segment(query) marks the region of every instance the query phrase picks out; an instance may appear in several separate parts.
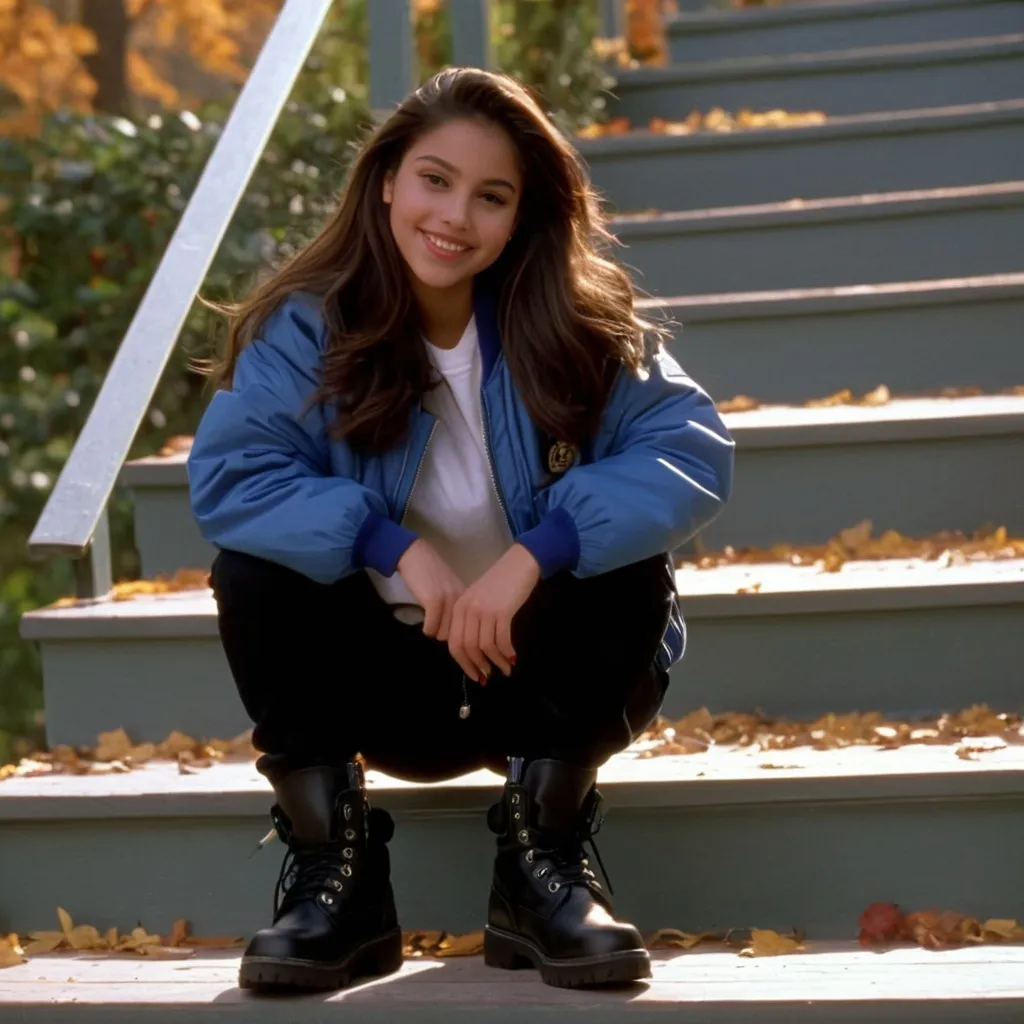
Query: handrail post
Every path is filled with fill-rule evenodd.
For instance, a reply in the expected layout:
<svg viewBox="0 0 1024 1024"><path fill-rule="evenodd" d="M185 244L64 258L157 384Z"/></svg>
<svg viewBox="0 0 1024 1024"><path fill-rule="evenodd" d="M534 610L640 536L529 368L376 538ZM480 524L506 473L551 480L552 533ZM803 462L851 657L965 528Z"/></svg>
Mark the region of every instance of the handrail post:
<svg viewBox="0 0 1024 1024"><path fill-rule="evenodd" d="M448 7L452 38L452 61L455 66L490 68L494 66L491 30L491 0L448 0Z"/></svg>
<svg viewBox="0 0 1024 1024"><path fill-rule="evenodd" d="M378 122L385 120L415 86L414 58L415 48L412 0L372 0L368 2L369 46L370 51L369 70L369 96L372 118Z"/></svg>
<svg viewBox="0 0 1024 1024"><path fill-rule="evenodd" d="M112 553L109 520L109 507L105 507L96 526L88 551L84 556L73 561L75 581L75 596L80 599L86 599L105 596L113 587L112 562Z"/></svg>

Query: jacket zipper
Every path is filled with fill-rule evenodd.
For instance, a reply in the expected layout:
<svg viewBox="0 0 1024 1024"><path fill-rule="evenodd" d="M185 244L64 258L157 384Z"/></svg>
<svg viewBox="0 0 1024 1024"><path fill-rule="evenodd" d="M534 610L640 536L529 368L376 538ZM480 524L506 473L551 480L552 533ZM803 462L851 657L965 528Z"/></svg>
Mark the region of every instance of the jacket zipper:
<svg viewBox="0 0 1024 1024"><path fill-rule="evenodd" d="M491 480L494 491L511 536L515 538L515 531L513 527L502 495L499 487L493 461L487 425L487 418L488 414L486 398L481 392L481 423L483 436L485 444L485 451Z"/></svg>
<svg viewBox="0 0 1024 1024"><path fill-rule="evenodd" d="M403 523L409 510L414 491L426 460L426 456L432 439L438 424L436 418L431 427L423 452L421 456L411 485L406 500L399 523Z"/></svg>

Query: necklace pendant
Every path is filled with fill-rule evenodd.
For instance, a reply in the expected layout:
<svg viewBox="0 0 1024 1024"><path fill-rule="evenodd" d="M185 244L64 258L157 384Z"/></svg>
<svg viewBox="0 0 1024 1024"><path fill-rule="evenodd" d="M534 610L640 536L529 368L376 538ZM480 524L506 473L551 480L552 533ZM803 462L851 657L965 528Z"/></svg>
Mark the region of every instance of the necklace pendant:
<svg viewBox="0 0 1024 1024"><path fill-rule="evenodd" d="M459 718L463 720L467 719L470 715L471 711L470 705L467 703L463 703L459 709Z"/></svg>

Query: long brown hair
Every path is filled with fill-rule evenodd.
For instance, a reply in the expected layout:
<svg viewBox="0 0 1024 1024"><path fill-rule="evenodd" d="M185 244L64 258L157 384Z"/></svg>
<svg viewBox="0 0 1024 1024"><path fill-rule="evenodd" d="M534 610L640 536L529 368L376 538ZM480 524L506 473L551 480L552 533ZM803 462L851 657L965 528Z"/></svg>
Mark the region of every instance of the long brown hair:
<svg viewBox="0 0 1024 1024"><path fill-rule="evenodd" d="M398 443L405 433L411 410L435 383L421 339L417 308L403 260L394 240L382 195L385 176L397 170L405 152L421 135L453 119L482 118L505 129L516 149L523 173L523 189L515 233L495 263L480 275L480 284L493 289L504 354L514 382L536 427L561 440L582 443L593 433L619 368L640 369L649 351L648 338L661 336L661 329L640 318L635 308L635 290L627 273L606 254L613 243L580 156L547 117L530 92L513 77L471 68L448 68L417 89L372 134L353 162L336 211L315 239L238 304L221 308L230 315L227 354L217 373L220 385L229 387L238 356L288 294L302 290L321 297L328 338L317 401L337 406L331 432L358 449L377 452Z"/></svg>

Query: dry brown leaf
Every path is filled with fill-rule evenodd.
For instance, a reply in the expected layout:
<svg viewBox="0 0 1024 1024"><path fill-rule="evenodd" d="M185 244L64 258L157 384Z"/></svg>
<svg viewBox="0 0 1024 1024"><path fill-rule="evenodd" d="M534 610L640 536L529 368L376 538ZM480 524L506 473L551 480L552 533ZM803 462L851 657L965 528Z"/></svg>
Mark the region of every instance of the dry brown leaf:
<svg viewBox="0 0 1024 1024"><path fill-rule="evenodd" d="M127 758L131 751L133 746L132 742L123 728L100 733L94 755L96 760L108 762Z"/></svg>
<svg viewBox="0 0 1024 1024"><path fill-rule="evenodd" d="M759 957L783 955L806 951L805 944L792 937L782 935L772 930L751 928L751 944L740 951L740 956L749 957Z"/></svg>
<svg viewBox="0 0 1024 1024"><path fill-rule="evenodd" d="M187 919L177 919L173 922L171 933L165 942L167 946L174 947L183 945L189 933L189 927Z"/></svg>
<svg viewBox="0 0 1024 1024"><path fill-rule="evenodd" d="M0 969L16 966L26 962L25 950L20 946L17 934L11 934L6 936L0 935Z"/></svg>
<svg viewBox="0 0 1024 1024"><path fill-rule="evenodd" d="M722 413L732 413L752 411L761 407L761 403L753 397L741 394L721 402L717 403L718 410Z"/></svg>
<svg viewBox="0 0 1024 1024"><path fill-rule="evenodd" d="M722 942L725 936L721 933L708 932L696 933L687 933L673 928L662 928L645 938L645 946L650 950L677 948L686 950L694 947L703 942L710 941Z"/></svg>
<svg viewBox="0 0 1024 1024"><path fill-rule="evenodd" d="M906 936L926 948L937 949L952 945L958 945L968 941L978 941L981 937L981 924L976 920L954 910L913 912L904 917L904 928Z"/></svg>

